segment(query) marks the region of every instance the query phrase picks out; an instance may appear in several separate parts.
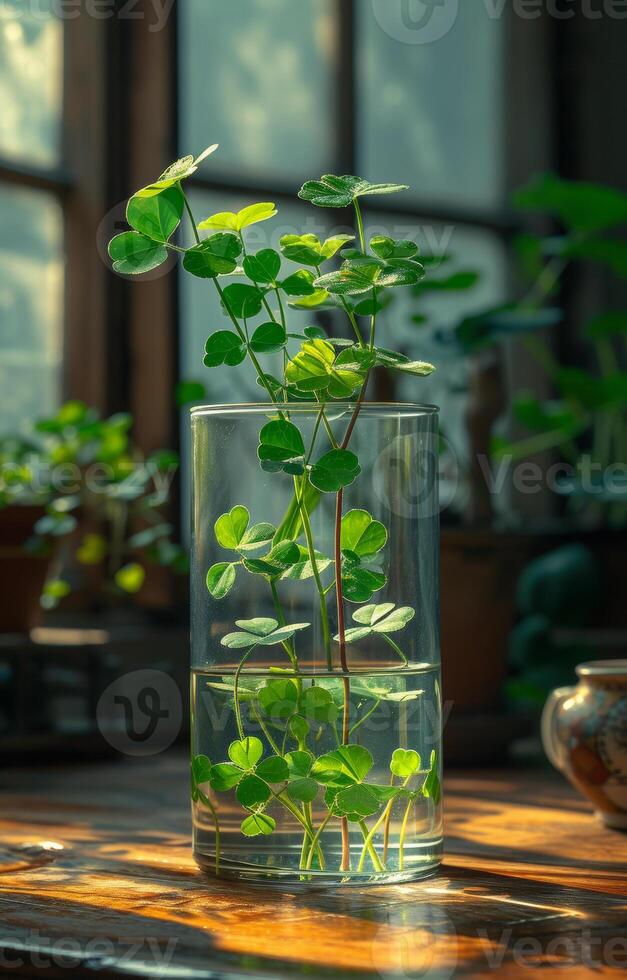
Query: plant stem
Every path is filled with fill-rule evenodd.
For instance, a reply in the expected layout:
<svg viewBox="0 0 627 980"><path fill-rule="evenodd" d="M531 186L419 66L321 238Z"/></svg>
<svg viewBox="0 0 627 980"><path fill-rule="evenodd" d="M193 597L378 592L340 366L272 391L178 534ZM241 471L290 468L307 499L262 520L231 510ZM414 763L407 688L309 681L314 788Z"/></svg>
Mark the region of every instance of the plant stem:
<svg viewBox="0 0 627 980"><path fill-rule="evenodd" d="M275 610L280 626L286 626L287 622L280 599L276 582L272 579L269 580ZM285 641L281 644L289 657L295 670L298 670L298 662L293 643L293 639L289 641Z"/></svg>
<svg viewBox="0 0 627 980"><path fill-rule="evenodd" d="M198 231L196 223L187 197L183 191L179 181L178 187L183 197L185 207L191 223L194 235L197 245L201 245L201 240Z"/></svg>
<svg viewBox="0 0 627 980"><path fill-rule="evenodd" d="M382 633L381 636L388 644L398 655L402 662L404 666L408 666L408 662L407 658L402 651L398 645L388 634Z"/></svg>
<svg viewBox="0 0 627 980"><path fill-rule="evenodd" d="M361 210L358 200L355 198L353 202L358 230L360 243L362 252L366 253L365 237L363 221Z"/></svg>
<svg viewBox="0 0 627 980"><path fill-rule="evenodd" d="M329 811L323 820L315 834L311 843L305 869L310 870L313 861L313 857L317 847L321 855L321 852L318 845L320 837L333 815L332 811Z"/></svg>
<svg viewBox="0 0 627 980"><path fill-rule="evenodd" d="M282 753L277 744L261 717L255 706L253 709L254 716L267 740L270 746L277 756L282 756Z"/></svg>
<svg viewBox="0 0 627 980"><path fill-rule="evenodd" d="M407 827L410 811L414 803L413 797L409 799L405 809L400 832L399 839L399 849L398 870L402 872L404 865L404 846Z"/></svg>
<svg viewBox="0 0 627 980"><path fill-rule="evenodd" d="M210 811L214 820L215 832L215 871L217 875L219 873L221 852L221 834L219 821L216 810L208 797L198 788L198 796L201 801Z"/></svg>
<svg viewBox="0 0 627 980"><path fill-rule="evenodd" d="M350 729L349 734L351 738L358 729L376 710L381 702L381 699L377 699L369 709Z"/></svg>
<svg viewBox="0 0 627 980"><path fill-rule="evenodd" d="M234 677L234 707L236 718L236 722L240 739L244 739L244 734L239 697L239 692L238 688L241 671L244 665L250 657L257 647L257 643L245 653L236 669Z"/></svg>
<svg viewBox="0 0 627 980"><path fill-rule="evenodd" d="M281 804L287 808L303 827L311 842L313 841L314 835L313 827L308 824L307 820L299 810L297 806L286 796L284 790L277 794L271 790L273 795ZM324 870L325 863L323 854L321 848L317 845L317 850L321 866L321 870Z"/></svg>
<svg viewBox="0 0 627 980"><path fill-rule="evenodd" d="M328 668L332 670L331 637L326 599L318 568L309 517L304 499L304 493L302 497L299 491L298 477L294 477L294 485L296 497L301 511L301 517L314 579L319 596L321 620L323 635L323 641Z"/></svg>
<svg viewBox="0 0 627 980"><path fill-rule="evenodd" d="M358 822L364 836L364 852L366 850L371 859L376 872L382 872L384 868L372 844L372 840L366 824L364 820ZM358 868L358 870L362 870L362 868Z"/></svg>

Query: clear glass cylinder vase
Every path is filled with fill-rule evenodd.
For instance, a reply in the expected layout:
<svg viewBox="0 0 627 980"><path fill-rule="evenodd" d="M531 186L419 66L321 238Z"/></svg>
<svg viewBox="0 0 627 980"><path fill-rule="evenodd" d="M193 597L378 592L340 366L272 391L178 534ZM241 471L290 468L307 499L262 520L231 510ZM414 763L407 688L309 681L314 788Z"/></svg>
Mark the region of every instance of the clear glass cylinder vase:
<svg viewBox="0 0 627 980"><path fill-rule="evenodd" d="M207 406L192 411L193 473L191 601L192 657L192 799L194 854L199 865L210 874L256 882L303 886L405 881L430 875L438 868L441 852L441 708L438 612L438 561L439 553L437 409L432 406L303 402L285 405Z"/></svg>

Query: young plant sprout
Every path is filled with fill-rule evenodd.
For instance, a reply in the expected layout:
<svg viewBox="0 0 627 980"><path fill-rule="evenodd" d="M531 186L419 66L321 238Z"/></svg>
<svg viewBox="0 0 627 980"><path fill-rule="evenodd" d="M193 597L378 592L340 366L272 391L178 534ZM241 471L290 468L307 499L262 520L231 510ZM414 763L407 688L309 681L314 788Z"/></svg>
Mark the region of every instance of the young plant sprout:
<svg viewBox="0 0 627 980"><path fill-rule="evenodd" d="M423 760L415 750L400 745L388 755L386 776L375 778L373 753L359 742L369 722L385 703L401 713L424 692L396 688L391 678L411 666L402 636L417 615L415 608L382 600L380 594L389 584L383 561L389 542L388 528L364 508L345 507L344 491L363 476L354 436L373 369L380 367L420 378L433 373L434 366L378 345L377 322L386 291L414 285L425 275L417 244L380 235L367 238L361 208L363 199L405 191L405 184L373 184L357 177L327 175L303 184L298 197L321 209L353 209L356 234L337 234L321 241L315 234L285 234L280 240L280 251L267 247L252 251L247 229L278 214L274 205L266 202L196 220L183 185L215 147L211 146L200 157L180 159L128 201L127 218L132 230L117 235L108 246L115 270L133 276L156 269L173 253L180 254L184 270L217 292L226 323L207 337L204 362L208 369L235 368L249 359L269 403L258 432L257 466L292 499L280 523L272 523L234 499L210 529L222 558L204 569L207 602L234 596L246 576L257 577L274 615L238 619L221 633L221 646L236 653L235 671L208 684L223 700L237 738L224 747L227 758L197 752L192 759L192 797L195 809L213 828L212 868L218 875L233 871L225 847L225 820L231 837L235 812L242 837L265 839L278 832L277 813L283 813L299 833L298 880L307 881L332 870L343 880L366 874L373 878L404 870L406 839L415 805L438 809L440 761L434 749ZM289 622L284 596L306 582L312 590L323 675L304 672L299 647L311 633L312 622ZM291 334L286 317L287 307L305 311L331 310L345 317L350 337L330 338L317 324ZM351 672L350 652L373 637L388 653L393 667L378 679ZM315 522L332 501L332 548L316 541ZM261 680L250 667L265 647L285 661L284 667L270 666ZM191 242L185 246L172 240L185 216L191 225ZM304 433L297 408L313 403L313 428ZM349 406L341 432L331 412L340 404ZM398 814L399 831L391 858L390 830L393 812ZM270 374L265 364L269 354L282 363L282 371ZM349 620L347 602L356 605Z"/></svg>

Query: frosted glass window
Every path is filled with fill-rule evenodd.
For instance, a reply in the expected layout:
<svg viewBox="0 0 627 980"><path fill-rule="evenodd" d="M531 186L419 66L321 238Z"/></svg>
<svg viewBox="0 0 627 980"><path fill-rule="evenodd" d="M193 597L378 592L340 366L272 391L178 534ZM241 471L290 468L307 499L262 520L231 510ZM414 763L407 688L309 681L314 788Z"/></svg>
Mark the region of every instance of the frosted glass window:
<svg viewBox="0 0 627 980"><path fill-rule="evenodd" d="M332 168L333 159L334 51L335 44L332 0L186 0L180 6L181 151L194 154L213 142L220 142L220 151L208 164L214 171L262 182L273 177L297 183Z"/></svg>
<svg viewBox="0 0 627 980"><path fill-rule="evenodd" d="M60 399L62 352L63 280L63 221L61 209L54 197L43 193L0 185L0 432L27 432L30 419L54 410Z"/></svg>
<svg viewBox="0 0 627 980"><path fill-rule="evenodd" d="M413 0L374 0L356 4L358 19L358 170L371 180L397 180L411 185L416 199L434 206L489 208L501 204L504 189L502 80L503 60L503 18L491 18L483 5L469 2L437 4ZM430 8L431 18L424 16Z"/></svg>
<svg viewBox="0 0 627 980"><path fill-rule="evenodd" d="M60 161L63 87L63 23L50 12L50 3L44 0L31 4L18 0L3 0L0 8L0 156L41 166L54 166Z"/></svg>

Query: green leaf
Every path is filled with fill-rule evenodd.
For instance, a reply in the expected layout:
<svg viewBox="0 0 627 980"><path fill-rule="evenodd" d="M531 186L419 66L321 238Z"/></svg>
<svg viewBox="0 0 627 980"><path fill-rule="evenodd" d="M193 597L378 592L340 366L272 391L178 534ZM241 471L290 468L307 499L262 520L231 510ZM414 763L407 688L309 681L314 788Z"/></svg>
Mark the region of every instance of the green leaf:
<svg viewBox="0 0 627 980"><path fill-rule="evenodd" d="M308 549L302 545L298 545L299 553L299 560L286 570L282 576L283 579L303 581L313 577L314 572ZM330 559L315 551L316 564L318 572L320 573L327 569L332 563Z"/></svg>
<svg viewBox="0 0 627 980"><path fill-rule="evenodd" d="M142 588L145 578L145 571L143 567L137 563L129 563L118 570L115 574L114 579L115 583L120 589L128 594L135 594Z"/></svg>
<svg viewBox="0 0 627 980"><path fill-rule="evenodd" d="M215 278L221 275L228 275L236 269L237 259L241 252L241 244L236 236L229 234L215 234L201 243L186 250L183 260L183 268L194 276L201 278Z"/></svg>
<svg viewBox="0 0 627 980"><path fill-rule="evenodd" d="M263 755L263 747L262 743L258 738L249 736L243 739L234 741L228 746L228 755L232 762L237 766L246 771L252 771Z"/></svg>
<svg viewBox="0 0 627 980"><path fill-rule="evenodd" d="M256 770L257 775L270 784L275 784L283 782L287 780L289 776L288 763L282 758L274 756L266 759L257 765Z"/></svg>
<svg viewBox="0 0 627 980"><path fill-rule="evenodd" d="M390 771L395 775L399 777L408 777L420 770L421 761L420 756L416 751L397 748L393 753L390 765Z"/></svg>
<svg viewBox="0 0 627 980"><path fill-rule="evenodd" d="M254 813L245 819L240 826L241 832L246 836L252 837L262 835L269 835L276 829L276 821L270 816L264 813Z"/></svg>
<svg viewBox="0 0 627 980"><path fill-rule="evenodd" d="M248 529L244 535L240 540L237 551L244 552L254 550L272 541L276 533L275 527L269 523L262 522Z"/></svg>
<svg viewBox="0 0 627 980"><path fill-rule="evenodd" d="M395 240L386 236L379 235L370 239L370 249L380 258L386 260L392 258L413 258L419 254L419 248L414 242L406 240Z"/></svg>
<svg viewBox="0 0 627 980"><path fill-rule="evenodd" d="M433 373L436 369L434 365L428 362L420 361L415 361L411 362L402 362L390 363L385 365L395 370L422 377L426 377Z"/></svg>
<svg viewBox="0 0 627 980"><path fill-rule="evenodd" d="M164 246L137 232L132 232L125 232L113 238L110 242L108 248L109 255L113 261L113 268L115 272L126 275L137 275L151 271L164 263L169 256Z"/></svg>
<svg viewBox="0 0 627 980"><path fill-rule="evenodd" d="M354 509L349 511L343 516L341 524L341 550L349 549L361 558L368 558L378 553L386 545L388 534L383 524L373 518L366 510Z"/></svg>
<svg viewBox="0 0 627 980"><path fill-rule="evenodd" d="M579 258L601 263L610 267L615 274L623 278L627 278L627 242L621 239L589 239L579 242L575 242L567 247L565 254L572 258Z"/></svg>
<svg viewBox="0 0 627 980"><path fill-rule="evenodd" d="M288 296L297 297L310 297L315 293L314 284L314 275L307 270L301 269L292 274L280 283L280 287Z"/></svg>
<svg viewBox="0 0 627 980"><path fill-rule="evenodd" d="M304 342L300 351L288 364L285 373L286 381L303 392L322 391L328 390L332 397L348 397L363 383L364 374L358 372L360 368L360 363L352 363L347 367L342 364L342 355L336 360L335 350L332 344L325 340L316 339Z"/></svg>
<svg viewBox="0 0 627 980"><path fill-rule="evenodd" d="M623 335L627 334L627 313L621 312L610 312L596 316L588 323L585 333L587 337L593 340L609 337Z"/></svg>
<svg viewBox="0 0 627 980"><path fill-rule="evenodd" d="M264 354L276 352L282 349L286 346L287 340L285 329L279 324L275 322L267 322L256 328L250 340L250 348L256 353Z"/></svg>
<svg viewBox="0 0 627 980"><path fill-rule="evenodd" d="M516 206L524 210L538 211L550 214L560 219L570 231L590 233L598 232L625 223L627 219L627 196L624 192L600 185L563 180L552 174L546 174L534 179L514 196Z"/></svg>
<svg viewBox="0 0 627 980"><path fill-rule="evenodd" d="M175 398L177 407L181 408L187 405L201 400L206 397L206 390L205 386L202 382L192 381L181 381L176 385L175 394Z"/></svg>
<svg viewBox="0 0 627 980"><path fill-rule="evenodd" d="M424 268L418 263L411 260L395 260L388 262L383 262L372 257L361 259L350 259L344 262L340 269L315 279L314 288L324 289L333 294L340 296L360 295L372 291L374 287L378 288L411 285L418 283L424 274Z"/></svg>
<svg viewBox="0 0 627 980"><path fill-rule="evenodd" d="M352 744L347 744L339 747L335 750L320 757L314 763L311 773L318 781L326 785L335 786L345 786L363 781L375 763L371 754L365 747Z"/></svg>
<svg viewBox="0 0 627 980"><path fill-rule="evenodd" d="M235 583L236 577L236 570L233 564L224 562L213 565L209 570L206 577L206 585L209 592L214 598L219 599L226 597Z"/></svg>
<svg viewBox="0 0 627 980"><path fill-rule="evenodd" d="M303 718L297 715L290 717L288 724L288 732L300 743L304 741L309 733L310 727L307 721Z"/></svg>
<svg viewBox="0 0 627 980"><path fill-rule="evenodd" d="M61 579L50 579L45 584L43 588L43 595L57 601L69 595L71 591L71 587L69 583Z"/></svg>
<svg viewBox="0 0 627 980"><path fill-rule="evenodd" d="M198 225L199 231L211 228L224 229L240 232L244 228L269 219L278 214L275 205L269 201L257 204L249 205L237 213L229 212L221 212L208 218Z"/></svg>
<svg viewBox="0 0 627 980"><path fill-rule="evenodd" d="M320 179L306 182L299 192L299 197L320 207L338 208L350 206L357 197L374 194L389 194L408 189L406 185L390 184L372 184L366 180L350 175L341 176L329 175L323 175Z"/></svg>
<svg viewBox="0 0 627 980"><path fill-rule="evenodd" d="M214 526L214 530L217 541L224 548L231 550L238 550L249 524L250 516L249 512L246 507L240 505L236 505L227 513L220 516L217 520Z"/></svg>
<svg viewBox="0 0 627 980"><path fill-rule="evenodd" d="M305 310L318 309L334 309L341 305L334 296L333 298L328 291L324 290L315 290L309 295L303 296L302 298L290 300L290 305L292 308Z"/></svg>
<svg viewBox="0 0 627 980"><path fill-rule="evenodd" d="M463 291L471 288L477 284L480 279L480 275L477 271L461 271L450 276L440 279L435 279L431 277L422 282L418 283L413 290L414 295L421 295L427 292Z"/></svg>
<svg viewBox="0 0 627 980"><path fill-rule="evenodd" d="M337 492L342 488L353 483L361 471L357 457L351 451L338 449L329 451L314 464L309 474L309 479L312 485L323 492Z"/></svg>
<svg viewBox="0 0 627 980"><path fill-rule="evenodd" d="M294 680L281 678L269 681L258 691L258 700L265 714L275 721L284 722L297 711L298 689Z"/></svg>
<svg viewBox="0 0 627 980"><path fill-rule="evenodd" d="M255 283L270 284L275 283L281 267L281 260L279 254L274 250L270 248L263 249L254 255L247 255L243 261L243 266L245 274Z"/></svg>
<svg viewBox="0 0 627 980"><path fill-rule="evenodd" d="M377 605L369 605L355 611L352 618L359 623L369 625L374 632L388 633L399 631L415 617L415 611L410 607L401 607L395 608L393 603L384 603Z"/></svg>
<svg viewBox="0 0 627 980"><path fill-rule="evenodd" d="M334 256L341 247L348 242L354 240L354 236L341 234L331 237L322 244L315 234L305 234L303 235L285 235L280 240L281 251L285 257L300 264L317 267Z"/></svg>
<svg viewBox="0 0 627 980"><path fill-rule="evenodd" d="M329 691L317 685L305 688L302 692L299 701L299 714L309 722L325 723L332 724L337 717L338 709Z"/></svg>
<svg viewBox="0 0 627 980"><path fill-rule="evenodd" d="M359 566L345 569L342 574L342 581L344 597L351 602L364 602L370 599L374 593L385 587L387 580L385 574Z"/></svg>
<svg viewBox="0 0 627 980"><path fill-rule="evenodd" d="M289 774L290 778L294 779L308 776L311 770L314 760L313 755L307 751L298 750L289 753L284 757L288 766Z"/></svg>
<svg viewBox="0 0 627 980"><path fill-rule="evenodd" d="M239 803L244 807L248 809L252 809L267 802L272 794L267 784L255 774L250 774L243 777L237 786L236 795Z"/></svg>
<svg viewBox="0 0 627 980"><path fill-rule="evenodd" d="M225 364L229 366L237 366L246 358L246 348L244 343L236 333L226 330L220 330L212 334L206 341L204 363L206 367L215 367Z"/></svg>
<svg viewBox="0 0 627 980"><path fill-rule="evenodd" d="M430 771L424 782L422 789L424 796L432 798L436 805L440 802L441 796L441 786L437 768L437 758L435 750L432 750L430 758Z"/></svg>
<svg viewBox="0 0 627 980"><path fill-rule="evenodd" d="M225 792L231 789L238 784L241 779L243 774L242 770L239 766L228 763L222 763L212 766L210 774L210 782L213 789L217 792Z"/></svg>
<svg viewBox="0 0 627 980"><path fill-rule="evenodd" d="M274 546L267 555L257 559L244 559L244 565L248 571L254 574L262 574L272 578L277 578L298 561L300 557L299 547L292 541L282 541Z"/></svg>
<svg viewBox="0 0 627 980"><path fill-rule="evenodd" d="M296 632L309 627L309 623L295 624L279 628L278 622L273 619L258 618L251 620L239 620L235 623L243 631L228 634L222 638L221 644L229 648L239 649L250 648L258 645L268 646L277 644L291 638Z"/></svg>
<svg viewBox="0 0 627 980"><path fill-rule="evenodd" d="M210 781L211 770L212 768L209 758L205 755L197 755L193 757L191 768L192 770L192 778L193 784L197 786L200 784Z"/></svg>
<svg viewBox="0 0 627 980"><path fill-rule="evenodd" d="M335 797L334 806L334 812L345 815L356 822L377 812L381 806L378 797L368 785L358 784L339 791Z"/></svg>
<svg viewBox="0 0 627 980"><path fill-rule="evenodd" d="M138 232L157 242L164 243L168 241L180 223L184 206L184 199L179 187L175 186L164 190L161 194L149 197L133 196L128 202L126 215L128 223Z"/></svg>
<svg viewBox="0 0 627 980"><path fill-rule="evenodd" d="M298 428L292 423L282 419L269 421L261 430L258 451L258 456L263 468L271 472L285 471L297 475L303 472L305 447L302 436Z"/></svg>
<svg viewBox="0 0 627 980"><path fill-rule="evenodd" d="M255 287L247 284L233 283L226 287L223 291L224 304L231 313L236 319L240 319L254 317L261 311L263 296L263 292Z"/></svg>
<svg viewBox="0 0 627 980"><path fill-rule="evenodd" d="M295 780L289 783L287 789L288 796L295 802L311 803L316 798L318 791L318 784L314 779L307 777L303 777Z"/></svg>

